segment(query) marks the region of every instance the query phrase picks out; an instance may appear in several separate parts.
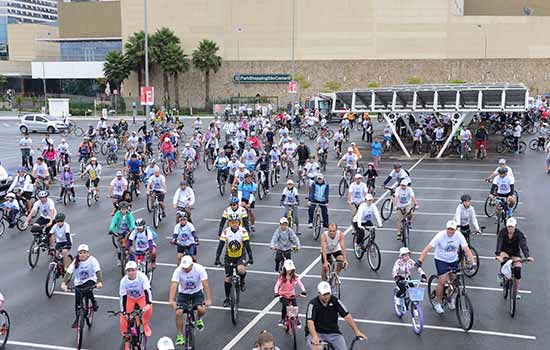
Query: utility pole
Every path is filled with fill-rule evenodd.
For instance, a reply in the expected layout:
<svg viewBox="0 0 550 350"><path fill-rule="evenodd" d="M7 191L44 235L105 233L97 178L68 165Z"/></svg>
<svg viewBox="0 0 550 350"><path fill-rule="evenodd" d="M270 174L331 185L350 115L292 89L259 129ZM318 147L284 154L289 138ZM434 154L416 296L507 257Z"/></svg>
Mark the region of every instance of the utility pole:
<svg viewBox="0 0 550 350"><path fill-rule="evenodd" d="M145 86L149 87L149 69L148 64L149 66L148 47L148 17L147 4L148 0L144 0L144 32L145 36L144 41L145 63ZM150 108L149 104L146 104L145 113L145 119L146 121L148 117L150 112Z"/></svg>
<svg viewBox="0 0 550 350"><path fill-rule="evenodd" d="M292 2L292 18L291 41L291 69L292 81L295 81L295 27L295 19L296 13L295 15L296 7L296 2L295 0L291 0ZM294 116L295 112L294 110L295 106L295 102L296 94L292 92L291 97L291 105L292 103L291 110L292 116Z"/></svg>

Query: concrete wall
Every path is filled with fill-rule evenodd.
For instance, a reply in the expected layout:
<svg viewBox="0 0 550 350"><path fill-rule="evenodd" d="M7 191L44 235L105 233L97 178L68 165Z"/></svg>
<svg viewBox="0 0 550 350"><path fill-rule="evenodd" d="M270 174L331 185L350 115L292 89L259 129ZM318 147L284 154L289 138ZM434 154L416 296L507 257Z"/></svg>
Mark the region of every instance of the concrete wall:
<svg viewBox="0 0 550 350"><path fill-rule="evenodd" d="M121 26L120 1L106 1L104 2L61 3L59 3L58 7L59 25L61 38L88 38L117 37L121 37Z"/></svg>
<svg viewBox="0 0 550 350"><path fill-rule="evenodd" d="M10 60L19 61L30 61L38 59L57 60L60 56L60 48L59 43L42 41L38 41L35 39L54 38L58 38L58 28L54 26L30 23L23 23L19 24L8 24L8 36L10 55Z"/></svg>
<svg viewBox="0 0 550 350"><path fill-rule="evenodd" d="M469 16L473 15L478 16L524 16L524 8L526 7L533 11L533 16L550 16L550 2L546 0L468 0L459 0L464 2L464 15Z"/></svg>

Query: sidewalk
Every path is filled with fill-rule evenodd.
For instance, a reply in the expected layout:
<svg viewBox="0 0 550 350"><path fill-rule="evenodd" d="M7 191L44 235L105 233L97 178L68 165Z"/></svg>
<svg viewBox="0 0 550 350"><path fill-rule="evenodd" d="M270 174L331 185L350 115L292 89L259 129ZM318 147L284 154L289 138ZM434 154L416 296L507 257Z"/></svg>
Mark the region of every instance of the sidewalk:
<svg viewBox="0 0 550 350"><path fill-rule="evenodd" d="M72 120L93 121L98 121L100 118L100 116L71 116ZM19 121L19 117L17 114L13 114L13 112L8 112L11 114L0 114L0 120L14 120ZM130 115L126 116L107 116L106 120L114 121L118 121L123 118L130 122L134 118ZM197 116L179 116L180 119L195 119ZM208 116L199 116L202 119L212 119L214 118L213 114ZM142 121L146 120L144 116L137 116L135 121ZM29 114L36 114L33 112L26 113L22 113L22 115Z"/></svg>

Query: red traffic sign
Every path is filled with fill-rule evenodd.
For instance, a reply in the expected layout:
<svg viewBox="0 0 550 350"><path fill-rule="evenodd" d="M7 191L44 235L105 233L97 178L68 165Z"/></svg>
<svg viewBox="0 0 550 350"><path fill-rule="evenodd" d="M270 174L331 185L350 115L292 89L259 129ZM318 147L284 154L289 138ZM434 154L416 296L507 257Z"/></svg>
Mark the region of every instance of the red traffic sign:
<svg viewBox="0 0 550 350"><path fill-rule="evenodd" d="M152 86L142 86L140 90L140 99L141 105L150 105L150 106L154 104L154 87Z"/></svg>
<svg viewBox="0 0 550 350"><path fill-rule="evenodd" d="M295 81L292 81L288 82L288 93L297 93L297 82Z"/></svg>

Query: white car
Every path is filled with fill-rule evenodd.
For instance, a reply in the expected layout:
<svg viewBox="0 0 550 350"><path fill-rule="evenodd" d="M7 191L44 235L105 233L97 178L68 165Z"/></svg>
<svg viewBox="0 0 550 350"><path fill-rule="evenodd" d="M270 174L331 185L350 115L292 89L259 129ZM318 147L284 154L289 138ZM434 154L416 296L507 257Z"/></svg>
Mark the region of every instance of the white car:
<svg viewBox="0 0 550 350"><path fill-rule="evenodd" d="M9 174L2 164L1 166L0 164L0 198L4 198L7 193L7 191L11 185L13 181L13 177L9 175Z"/></svg>
<svg viewBox="0 0 550 350"><path fill-rule="evenodd" d="M43 114L28 114L21 117L19 131L24 134L28 132L47 132L51 134L59 132L67 127L62 120L59 120L52 116L47 115Z"/></svg>

